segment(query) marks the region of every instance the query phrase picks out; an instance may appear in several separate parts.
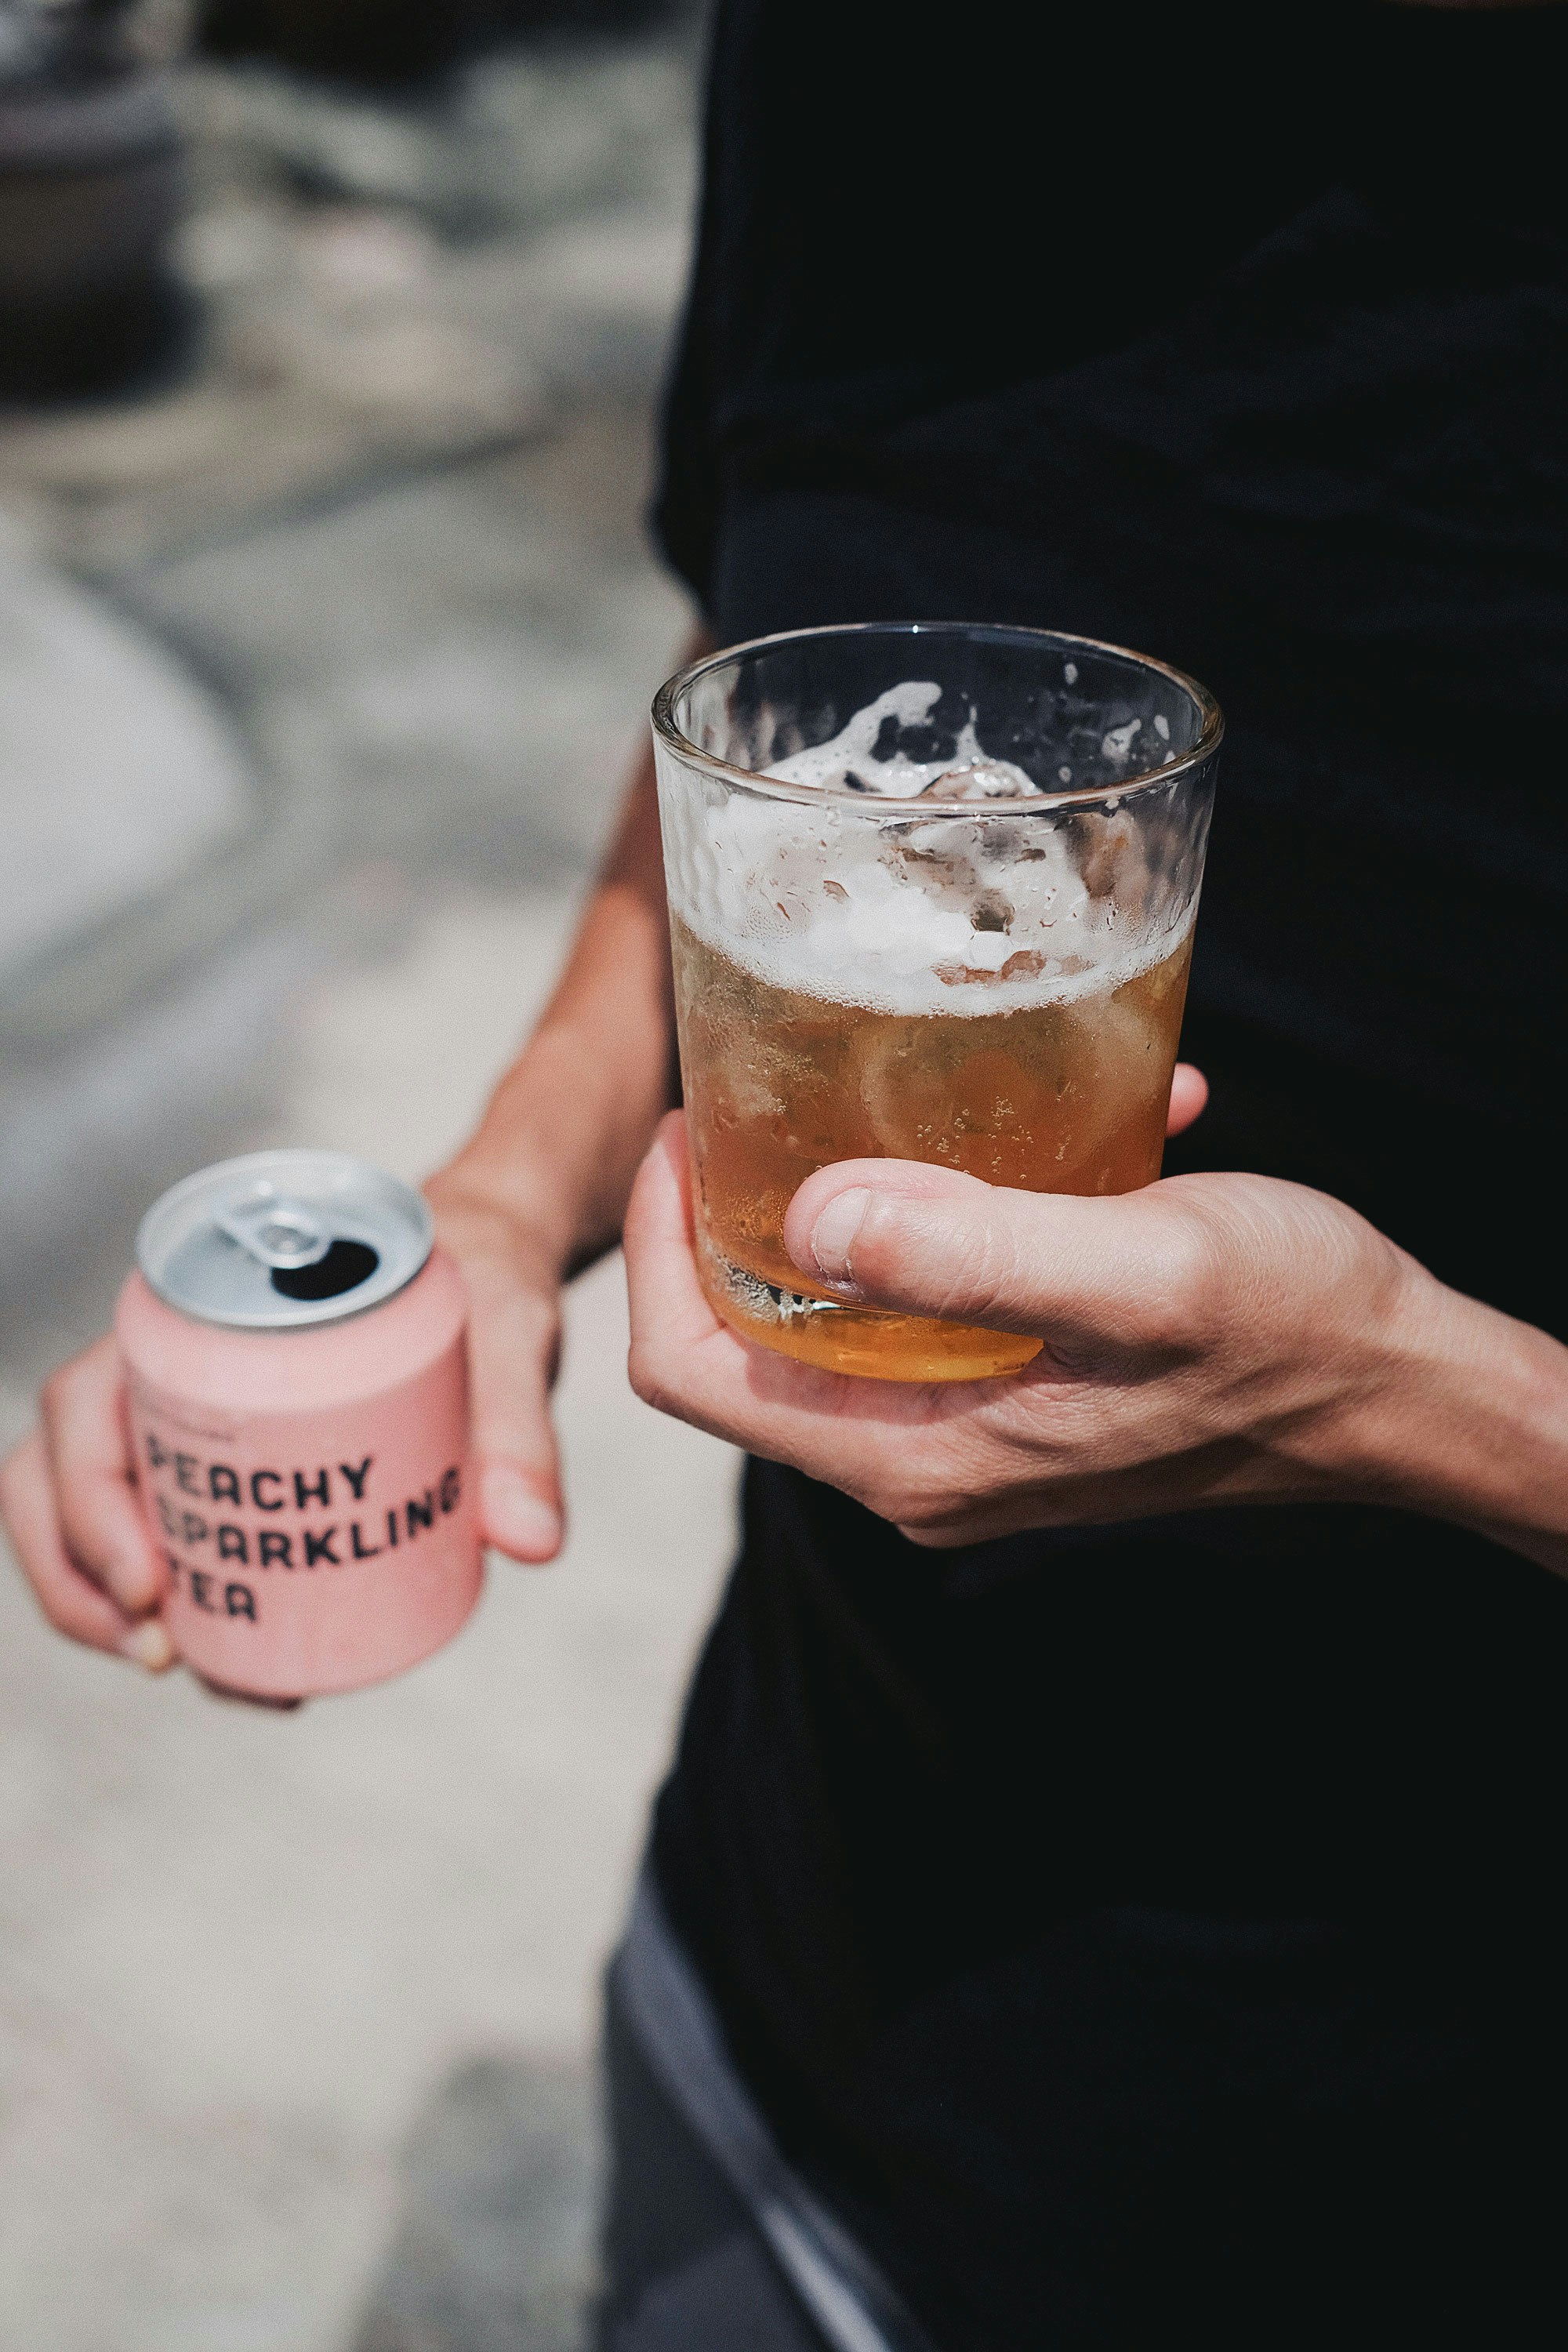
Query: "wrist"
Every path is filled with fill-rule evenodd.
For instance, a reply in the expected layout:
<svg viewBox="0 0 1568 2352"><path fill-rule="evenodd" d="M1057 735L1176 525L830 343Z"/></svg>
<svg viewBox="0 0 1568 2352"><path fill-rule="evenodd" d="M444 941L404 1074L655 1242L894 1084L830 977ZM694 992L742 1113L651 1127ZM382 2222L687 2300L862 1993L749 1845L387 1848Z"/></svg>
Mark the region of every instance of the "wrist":
<svg viewBox="0 0 1568 2352"><path fill-rule="evenodd" d="M425 1187L443 1244L462 1260L487 1259L526 1271L542 1284L560 1285L578 1252L569 1206L562 1198L558 1173L552 1183L545 1169L471 1146L428 1180Z"/></svg>
<svg viewBox="0 0 1568 2352"><path fill-rule="evenodd" d="M1359 1451L1362 1490L1373 1499L1477 1529L1556 1569L1568 1568L1568 1351L1546 1334L1449 1288L1407 1260L1408 1274L1383 1346L1376 1408L1365 1417Z"/></svg>
<svg viewBox="0 0 1568 2352"><path fill-rule="evenodd" d="M1395 1251L1394 1276L1342 1341L1345 1378L1332 1434L1333 1465L1350 1498L1436 1512L1431 1483L1444 1450L1440 1435L1454 1418L1455 1308L1465 1304L1412 1258Z"/></svg>
<svg viewBox="0 0 1568 2352"><path fill-rule="evenodd" d="M616 1244L631 1182L657 1118L657 1108L641 1122L595 1083L594 1055L553 1039L539 1040L508 1076L475 1137L425 1188L443 1222L462 1229L474 1247L495 1249L544 1262L559 1282Z"/></svg>

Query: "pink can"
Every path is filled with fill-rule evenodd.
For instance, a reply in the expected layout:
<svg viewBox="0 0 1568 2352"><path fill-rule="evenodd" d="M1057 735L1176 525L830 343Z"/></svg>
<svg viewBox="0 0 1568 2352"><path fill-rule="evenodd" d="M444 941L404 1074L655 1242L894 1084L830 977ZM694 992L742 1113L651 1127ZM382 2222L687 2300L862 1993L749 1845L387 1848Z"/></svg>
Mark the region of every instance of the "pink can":
<svg viewBox="0 0 1568 2352"><path fill-rule="evenodd" d="M429 1211L418 1193L366 1163L339 1153L300 1150L259 1152L202 1171L167 1192L142 1223L136 1271L121 1291L115 1325L127 1370L135 1460L150 1527L173 1578L163 1618L183 1658L214 1685L260 1696L291 1698L362 1687L403 1672L452 1639L471 1613L482 1584L482 1559L468 1470L465 1292L454 1265L435 1245Z"/></svg>

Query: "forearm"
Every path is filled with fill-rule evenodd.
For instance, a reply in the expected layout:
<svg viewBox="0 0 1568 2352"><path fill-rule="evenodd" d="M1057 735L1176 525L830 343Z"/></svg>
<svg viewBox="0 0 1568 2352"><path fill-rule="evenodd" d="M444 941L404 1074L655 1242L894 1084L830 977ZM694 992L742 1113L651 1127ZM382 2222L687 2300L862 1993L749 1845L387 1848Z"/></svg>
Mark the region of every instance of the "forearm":
<svg viewBox="0 0 1568 2352"><path fill-rule="evenodd" d="M1365 1435L1347 1442L1384 1499L1468 1527L1562 1574L1568 1574L1568 1350L1547 1334L1418 1275L1412 1281L1390 1349L1380 1409L1364 1423Z"/></svg>
<svg viewBox="0 0 1568 2352"><path fill-rule="evenodd" d="M447 1216L489 1217L525 1232L563 1272L594 1255L615 1241L637 1164L677 1090L669 951L651 748L635 768L611 847L583 918L563 972L523 1052L497 1088L475 1137L429 1186L433 1198Z"/></svg>

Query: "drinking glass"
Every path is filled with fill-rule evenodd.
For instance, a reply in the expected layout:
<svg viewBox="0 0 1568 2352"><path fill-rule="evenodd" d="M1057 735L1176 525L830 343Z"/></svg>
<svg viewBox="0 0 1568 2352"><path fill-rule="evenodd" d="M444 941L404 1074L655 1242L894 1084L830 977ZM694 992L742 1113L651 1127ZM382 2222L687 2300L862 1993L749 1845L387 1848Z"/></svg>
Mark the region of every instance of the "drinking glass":
<svg viewBox="0 0 1568 2352"><path fill-rule="evenodd" d="M995 1377L1019 1369L1039 1340L844 1304L805 1276L784 1252L783 1217L798 1185L824 1164L869 1155L939 1163L1011 1188L1085 1194L1126 1192L1159 1175L1223 721L1206 689L1161 661L1057 633L985 625L878 624L795 632L731 647L690 666L659 689L653 719L700 1276L714 1309L749 1340L837 1370L911 1381Z"/></svg>

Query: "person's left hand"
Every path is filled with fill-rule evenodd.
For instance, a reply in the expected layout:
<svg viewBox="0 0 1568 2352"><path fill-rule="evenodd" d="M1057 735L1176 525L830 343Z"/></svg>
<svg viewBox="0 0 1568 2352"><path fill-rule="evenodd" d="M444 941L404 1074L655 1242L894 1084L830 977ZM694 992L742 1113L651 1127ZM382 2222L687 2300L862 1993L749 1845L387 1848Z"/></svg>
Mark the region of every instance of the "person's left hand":
<svg viewBox="0 0 1568 2352"><path fill-rule="evenodd" d="M1042 1352L1016 1375L973 1382L910 1386L824 1371L746 1343L715 1316L700 1287L692 1247L686 1140L679 1113L663 1124L634 1192L625 1234L632 1315L631 1378L639 1396L667 1412L843 1489L924 1546L956 1545L1032 1527L1131 1518L1229 1501L1388 1499L1407 1354L1442 1286L1350 1208L1300 1185L1241 1173L1170 1178L1122 1197L1084 1198L1007 1191L941 1167L882 1159L838 1162L814 1174L794 1197L784 1237L795 1264L846 1301L1041 1336Z"/></svg>

